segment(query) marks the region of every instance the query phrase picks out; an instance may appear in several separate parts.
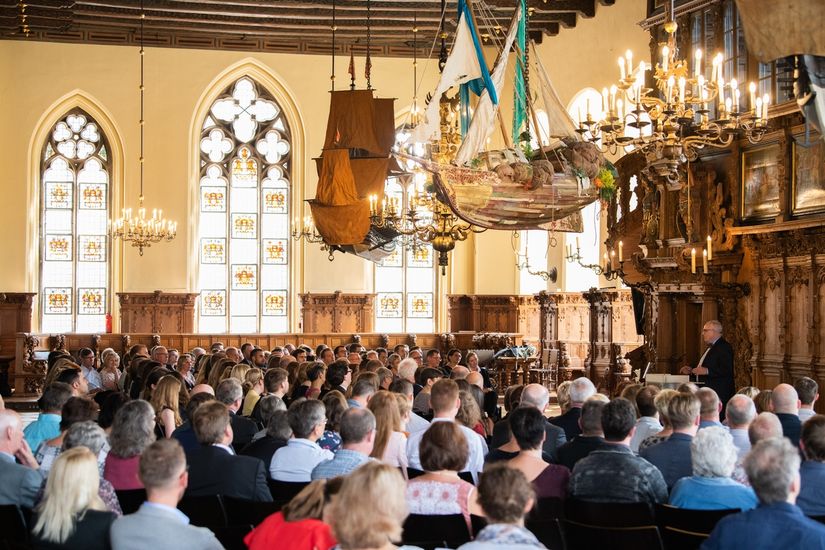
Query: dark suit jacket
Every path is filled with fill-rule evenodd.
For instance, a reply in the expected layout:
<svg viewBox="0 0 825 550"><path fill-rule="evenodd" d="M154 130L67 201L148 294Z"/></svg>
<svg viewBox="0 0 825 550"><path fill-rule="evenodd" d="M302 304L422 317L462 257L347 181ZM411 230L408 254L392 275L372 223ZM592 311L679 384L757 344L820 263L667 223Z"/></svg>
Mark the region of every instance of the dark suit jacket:
<svg viewBox="0 0 825 550"><path fill-rule="evenodd" d="M178 440L185 452L193 451L198 448L200 444L197 439L193 428L190 421L187 420L172 432L172 437Z"/></svg>
<svg viewBox="0 0 825 550"><path fill-rule="evenodd" d="M275 451L287 445L287 441L274 438L266 434L265 436L250 443L239 452L241 455L254 457L259 459L264 463L266 478L270 478L269 466Z"/></svg>
<svg viewBox="0 0 825 550"><path fill-rule="evenodd" d="M233 448L237 451L249 444L254 436L259 430L258 425L253 421L248 418L239 415L230 411L231 423L234 435L232 444Z"/></svg>
<svg viewBox="0 0 825 550"><path fill-rule="evenodd" d="M562 415L549 419L550 423L560 427L565 431L566 438L569 441L581 434L581 429L579 425L579 420L581 416L581 408L577 407L572 407Z"/></svg>
<svg viewBox="0 0 825 550"><path fill-rule="evenodd" d="M798 448L801 434L801 421L797 415L782 413L776 413L777 416L782 426L783 431L783 435L791 441Z"/></svg>
<svg viewBox="0 0 825 550"><path fill-rule="evenodd" d="M674 433L666 440L641 451L640 456L650 462L659 469L670 491L679 479L692 476L691 444L693 437L682 433Z"/></svg>
<svg viewBox="0 0 825 550"><path fill-rule="evenodd" d="M82 519L76 522L75 529L65 542L61 544L43 540L36 536L32 537L32 547L36 550L68 550L72 549L97 550L109 550L111 546L109 536L112 523L118 518L114 513L107 511L87 510Z"/></svg>
<svg viewBox="0 0 825 550"><path fill-rule="evenodd" d="M210 445L201 447L186 454L189 467L189 484L185 494L192 496L225 495L247 500L271 502L272 498L266 480L264 463L260 459L247 456L232 455L222 448Z"/></svg>
<svg viewBox="0 0 825 550"><path fill-rule="evenodd" d="M556 463L558 459L557 451L566 441L566 437L563 429L548 422L545 427L545 433L546 435L542 450L546 458L550 458L551 462ZM506 417L494 425L492 440L490 444L490 448L497 448L507 443L511 437L511 433L508 420Z"/></svg>
<svg viewBox="0 0 825 550"><path fill-rule="evenodd" d="M592 452L598 450L603 450L611 448L610 444L606 443L602 437L594 436L584 436L580 435L561 446L558 450L558 464L565 466L572 471L576 463L587 456Z"/></svg>
<svg viewBox="0 0 825 550"><path fill-rule="evenodd" d="M724 405L730 399L735 393L735 388L733 358L733 350L730 344L721 336L710 348L701 366L708 368L708 373L705 378L705 385L715 391Z"/></svg>

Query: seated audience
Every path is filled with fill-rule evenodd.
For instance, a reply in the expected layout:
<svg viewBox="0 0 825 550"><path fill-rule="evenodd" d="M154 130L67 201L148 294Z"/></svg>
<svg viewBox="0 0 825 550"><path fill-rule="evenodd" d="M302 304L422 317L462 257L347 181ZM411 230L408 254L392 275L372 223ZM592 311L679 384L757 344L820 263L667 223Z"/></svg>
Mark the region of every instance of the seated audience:
<svg viewBox="0 0 825 550"><path fill-rule="evenodd" d="M285 410L276 410L269 418L269 422L264 436L253 441L241 450L239 454L254 457L262 460L265 466L271 463L272 458L275 452L279 449L286 446L292 434L288 419L288 412ZM265 468L266 477L270 479L270 473L269 468ZM266 398L278 399L273 396L267 396Z"/></svg>
<svg viewBox="0 0 825 550"><path fill-rule="evenodd" d="M562 499L566 496L570 473L566 467L545 462L542 457L542 445L545 435L544 426L547 422L544 416L536 409L532 407L518 407L510 417L510 427L519 448L519 454L507 462L508 466L522 472L531 483L538 498L546 498L550 497Z"/></svg>
<svg viewBox="0 0 825 550"><path fill-rule="evenodd" d="M416 382L416 373L419 365L412 359L403 356L398 365L398 378L410 382L413 386L414 399L421 390L422 386ZM415 408L413 405L413 411Z"/></svg>
<svg viewBox="0 0 825 550"><path fill-rule="evenodd" d="M742 394L753 400L760 392L760 390L753 386L745 386L747 387L740 388L737 392L737 394Z"/></svg>
<svg viewBox="0 0 825 550"><path fill-rule="evenodd" d="M395 394L385 391L378 391L370 401L368 408L374 415L376 420L375 437L375 442L370 456L387 464L400 469L405 476L408 463L406 452L407 437L403 431L402 420L398 401Z"/></svg>
<svg viewBox="0 0 825 550"><path fill-rule="evenodd" d="M633 406L636 411L637 420L640 412L636 408L636 398L639 392L645 387L641 384L627 381L619 394L623 398L627 399Z"/></svg>
<svg viewBox="0 0 825 550"><path fill-rule="evenodd" d="M117 516L108 510L99 496L99 474L96 455L83 446L64 451L54 461L53 470L46 483L44 498L35 510L36 517L32 531L34 549L111 549L109 538L110 528Z"/></svg>
<svg viewBox="0 0 825 550"><path fill-rule="evenodd" d="M782 426L775 414L768 412L764 412L758 414L748 428L748 437L751 448L760 441L765 439L782 437ZM748 454L738 460L731 478L746 486L750 486L744 467L744 460Z"/></svg>
<svg viewBox="0 0 825 550"><path fill-rule="evenodd" d="M805 517L795 503L800 490L799 468L800 464L798 449L785 438L770 438L756 443L745 459L745 470L759 501L759 506L752 510L728 516L720 520L701 548L709 550L721 549L728 550L771 550L781 548L825 548L825 525Z"/></svg>
<svg viewBox="0 0 825 550"><path fill-rule="evenodd" d="M245 537L244 541L249 550L268 550L272 549L287 550L328 549L337 544L330 527L324 520L330 513L331 500L338 494L344 478L327 479L323 479L312 482L299 493L280 511L271 515ZM346 518L351 514L347 511Z"/></svg>
<svg viewBox="0 0 825 550"><path fill-rule="evenodd" d="M389 368L385 367L381 367L375 372L378 376L379 380L379 388L383 390L388 390L391 383L392 383L394 376L392 372Z"/></svg>
<svg viewBox="0 0 825 550"><path fill-rule="evenodd" d="M578 422L581 414L581 408L583 404L588 398L596 393L596 389L592 382L586 377L581 377L572 381L568 389L568 394L569 402L567 410L562 414L549 420L550 423L560 427L564 430L566 439L570 440L581 433L581 429Z"/></svg>
<svg viewBox="0 0 825 550"><path fill-rule="evenodd" d="M327 393L331 391L337 391L345 396L351 383L352 373L346 360L339 359L328 365L326 375L327 390L322 391L321 398Z"/></svg>
<svg viewBox="0 0 825 550"><path fill-rule="evenodd" d="M448 379L442 379L431 385L431 402L434 413L433 421L428 431L436 424L443 423L454 423L459 427L466 440L469 454L465 466L458 471L470 471L475 481L477 474L483 470L484 458L488 450L484 438L470 428L456 423L455 418L460 406L459 390L456 382ZM407 444L407 454L409 467L421 470L424 462L420 459L419 446L426 431L410 434Z"/></svg>
<svg viewBox="0 0 825 550"><path fill-rule="evenodd" d="M264 391L263 372L260 368L254 367L247 371L242 387L244 394L242 413L244 417L250 417L261 395Z"/></svg>
<svg viewBox="0 0 825 550"><path fill-rule="evenodd" d="M8 409L0 409L0 505L17 505L29 508L34 506L36 496L44 479L43 475L39 470L39 466L24 438L23 433L22 420L17 412Z"/></svg>
<svg viewBox="0 0 825 550"><path fill-rule="evenodd" d="M791 441L795 446L798 446L801 432L801 423L798 415L799 397L794 387L788 384L780 384L773 389L772 400L774 412L782 425L783 431L783 435Z"/></svg>
<svg viewBox="0 0 825 550"><path fill-rule="evenodd" d="M752 397L758 414L765 412L774 412L773 399L773 390L762 390L756 396Z"/></svg>
<svg viewBox="0 0 825 550"><path fill-rule="evenodd" d="M752 400L745 395L739 394L735 394L728 402L726 409L726 421L740 460L750 451L751 446L748 436L748 428L756 415L756 409Z"/></svg>
<svg viewBox="0 0 825 550"><path fill-rule="evenodd" d="M546 548L524 525L524 517L532 508L536 498L531 485L520 471L499 464L486 469L481 477L478 489L478 502L488 522L476 535L473 541L460 546L458 550L493 550L497 548L505 548L509 550L525 550Z"/></svg>
<svg viewBox="0 0 825 550"><path fill-rule="evenodd" d="M62 450L64 436L67 430L75 423L90 420L97 421L98 405L91 399L84 397L71 397L64 405L61 411L60 429L61 433L56 437L42 442L35 452L35 457L40 465L41 473L47 477L52 464Z"/></svg>
<svg viewBox="0 0 825 550"><path fill-rule="evenodd" d="M260 430L253 436L252 443L266 435L266 428L268 425L270 419L275 412L280 410L286 412L287 408L283 400L274 395L263 395L258 401L262 401L259 408L263 429Z"/></svg>
<svg viewBox="0 0 825 550"><path fill-rule="evenodd" d="M471 429L486 440L487 434L485 426L482 420L482 415L480 405L470 389L472 387L466 381L459 379L458 381L460 390L459 392L460 404L459 409L456 414L456 421L466 427Z"/></svg>
<svg viewBox="0 0 825 550"><path fill-rule="evenodd" d="M432 407L430 401L430 396L432 385L443 377L443 373L440 369L427 367L421 370L419 377L419 382L422 388L415 396L413 404L413 411L425 417L429 417Z"/></svg>
<svg viewBox="0 0 825 550"><path fill-rule="evenodd" d="M242 405L243 393L241 382L234 378L228 378L220 382L216 389L216 399L227 407L230 416L233 438L231 442L233 449L239 450L252 441L252 439L258 430L256 424L251 420L240 415L239 411Z"/></svg>
<svg viewBox="0 0 825 550"><path fill-rule="evenodd" d="M409 402L411 411L409 419L406 428L406 432L413 433L427 429L430 423L424 418L412 411L412 406L414 398L414 385L409 381L405 379L398 379L391 384L390 391L406 397Z"/></svg>
<svg viewBox="0 0 825 550"><path fill-rule="evenodd" d="M89 392L96 392L102 390L102 384L100 375L95 364L96 362L96 356L94 351L88 348L81 348L78 353L78 361L83 375L88 383Z"/></svg>
<svg viewBox="0 0 825 550"><path fill-rule="evenodd" d="M327 393L321 400L324 405L326 420L326 426L323 434L317 443L320 448L334 452L338 450L341 444L340 427L340 421L342 414L349 408L345 395L335 390Z"/></svg>
<svg viewBox="0 0 825 550"><path fill-rule="evenodd" d="M605 443L601 420L602 411L607 402L591 397L583 404L579 423L583 432L572 440L567 442L558 449L558 463L572 471L577 462L596 450L609 448L609 444Z"/></svg>
<svg viewBox="0 0 825 550"><path fill-rule="evenodd" d="M309 365L307 369L307 381L309 382L309 386L304 395L307 399L318 399L326 382L326 367L324 363L320 362L314 362Z"/></svg>
<svg viewBox="0 0 825 550"><path fill-rule="evenodd" d="M696 395L690 393L680 392L671 399L668 405L667 416L673 428L673 433L667 440L645 449L639 455L657 467L662 474L667 484L669 491L679 479L692 475L692 470L690 450L691 443L698 429L700 418L700 402Z"/></svg>
<svg viewBox="0 0 825 550"><path fill-rule="evenodd" d="M494 426L491 446L495 448L503 446L511 439L512 435L507 418L512 410L519 406L532 406L543 414L549 403L549 393L546 387L539 384L530 384L523 387L519 394L519 389L514 390L511 396L511 409L508 409L508 415ZM545 429L546 436L543 445L543 451L550 462L556 463L558 459L557 455L558 449L567 441L564 429L549 422L545 422Z"/></svg>
<svg viewBox="0 0 825 550"><path fill-rule="evenodd" d="M466 379L470 372L465 366L457 365L453 368L449 369L449 378L453 380L462 380Z"/></svg>
<svg viewBox="0 0 825 550"><path fill-rule="evenodd" d="M638 453L640 444L649 437L657 434L662 431L663 427L659 421L659 414L655 405L655 399L661 389L654 385L648 385L640 390L636 397L636 407L639 413L639 417L635 426L635 431L630 444L631 449L634 453Z"/></svg>
<svg viewBox="0 0 825 550"><path fill-rule="evenodd" d="M404 522L409 513L403 496L404 484L403 479L397 470L387 465L373 462L360 468L344 480L339 493L332 503L329 519L333 533L339 544L336 550L389 550L397 548L393 543L401 538ZM364 506L363 502L370 502L372 506Z"/></svg>
<svg viewBox="0 0 825 550"><path fill-rule="evenodd" d="M727 428L721 423L720 418L723 405L720 400L717 393L712 389L707 387L703 387L698 390L696 394L700 401L700 421L699 428L700 430L711 426Z"/></svg>
<svg viewBox="0 0 825 550"><path fill-rule="evenodd" d="M109 445L106 434L102 428L92 421L84 421L73 424L67 432L64 438L63 451L79 447L84 447L88 449L96 456L99 474L99 495L108 510L119 516L123 514L114 489L111 483L102 477L105 464L105 460L109 450Z"/></svg>
<svg viewBox="0 0 825 550"><path fill-rule="evenodd" d="M130 400L127 394L123 392L109 392L101 404L100 411L98 415L98 424L106 431L107 435L111 432L111 428L114 421L115 414L124 404Z"/></svg>
<svg viewBox="0 0 825 550"><path fill-rule="evenodd" d="M269 467L271 478L278 481L299 482L310 482L312 470L321 462L333 458L333 453L320 447L317 442L324 432L326 422L324 405L319 401L313 399L293 403L288 412L288 421L293 433L293 437L286 446L279 449L275 452Z"/></svg>
<svg viewBox="0 0 825 550"><path fill-rule="evenodd" d="M289 388L288 371L278 367L268 368L264 376L265 395L273 395L280 398L288 406L287 395ZM266 425L263 421L260 410L260 402L254 406L251 415L252 420L260 424Z"/></svg>
<svg viewBox="0 0 825 550"><path fill-rule="evenodd" d="M172 435L181 445L185 452L196 449L199 445L193 429L191 420L195 412L199 406L208 401L213 401L215 397L211 394L206 392L199 392L192 395L186 407L186 415L188 419L175 429Z"/></svg>
<svg viewBox="0 0 825 550"><path fill-rule="evenodd" d="M37 449L43 441L59 437L61 430L60 425L62 408L72 395L72 388L64 383L56 382L44 388L43 392L37 402L40 412L37 419L29 424L24 430L25 439L31 449Z"/></svg>
<svg viewBox="0 0 825 550"><path fill-rule="evenodd" d="M193 373L193 369L195 362L194 355L187 353L183 353L178 359L176 365L176 370L182 375L187 390L191 391L196 384L196 381Z"/></svg>
<svg viewBox="0 0 825 550"><path fill-rule="evenodd" d="M588 456L578 461L573 470L569 486L569 497L588 501L623 503L644 502L650 504L666 502L668 497L667 486L659 470L647 461L633 454L629 447L636 419L635 408L627 399L617 398L604 406L601 419L605 441L610 445L609 449L592 451ZM695 414L698 420L698 401Z"/></svg>
<svg viewBox="0 0 825 550"><path fill-rule="evenodd" d="M362 408L366 408L370 399L378 389L378 383L377 376L373 373L361 373L353 384L351 394L347 401L348 407Z"/></svg>
<svg viewBox="0 0 825 550"><path fill-rule="evenodd" d="M798 416L802 425L809 419L816 414L814 410L814 406L819 397L818 390L818 385L816 381L808 377L800 377L794 383L794 387L798 395L800 404Z"/></svg>
<svg viewBox="0 0 825 550"><path fill-rule="evenodd" d="M737 450L729 433L722 427L710 426L698 431L691 444L691 456L693 476L680 479L673 488L670 499L670 504L682 508L703 510L734 509L748 510L757 506L756 496L751 489L731 479L737 458Z"/></svg>
<svg viewBox="0 0 825 550"><path fill-rule="evenodd" d="M667 417L667 408L671 399L679 393L672 389L663 389L658 393L654 399L654 405L657 411L660 423L662 424L662 430L655 434L648 436L640 442L638 452L642 452L645 449L666 440L673 432L672 427Z"/></svg>
<svg viewBox="0 0 825 550"><path fill-rule="evenodd" d="M462 514L471 528L470 514L477 514L475 502L475 486L461 479L458 474L467 462L469 451L467 441L458 425L452 422L434 422L429 429L424 432L420 442L421 466L426 473L409 481L406 490L406 497L410 513L428 515Z"/></svg>
<svg viewBox="0 0 825 550"><path fill-rule="evenodd" d="M166 375L160 379L151 396L151 403L156 413L156 434L158 439L171 437L173 432L183 423L180 413L180 406L179 395L184 388L182 382L170 375Z"/></svg>
<svg viewBox="0 0 825 550"><path fill-rule="evenodd" d="M148 402L141 400L133 400L123 405L115 416L110 437L111 448L107 456L104 468L104 478L109 481L116 490L138 489L143 487L138 475L140 453L155 440L154 428L155 424L155 414L153 408Z"/></svg>
<svg viewBox="0 0 825 550"><path fill-rule="evenodd" d="M119 367L120 361L120 356L109 347L101 355L101 359L102 367L99 373L102 387L104 391L119 391L120 387L119 385L121 374Z"/></svg>
<svg viewBox="0 0 825 550"><path fill-rule="evenodd" d="M312 470L311 479L327 479L339 476L345 476L369 461L376 437L376 418L369 409L350 408L341 417L341 430L342 446L335 453L332 459L321 462Z"/></svg>
<svg viewBox="0 0 825 550"><path fill-rule="evenodd" d="M825 516L825 415L813 415L803 425L800 446L803 451L805 459L800 468L801 488L797 500L797 504L807 516Z"/></svg>
<svg viewBox="0 0 825 550"><path fill-rule="evenodd" d="M201 446L187 454L187 461L189 465L189 483L185 494L194 496L215 495L224 495L247 500L271 502L272 497L266 482L264 462L256 458L236 455L230 446L233 436L230 415L225 405L216 401L210 401L197 408L192 419L195 434Z"/></svg>
<svg viewBox="0 0 825 550"><path fill-rule="evenodd" d="M148 496L137 512L118 519L111 527L111 542L114 550L172 550L182 548L191 548L201 550L219 550L224 548L209 529L189 525L189 519L176 507L186 491L189 478L184 450L175 439L163 439L153 443L145 450L140 459L139 476Z"/></svg>

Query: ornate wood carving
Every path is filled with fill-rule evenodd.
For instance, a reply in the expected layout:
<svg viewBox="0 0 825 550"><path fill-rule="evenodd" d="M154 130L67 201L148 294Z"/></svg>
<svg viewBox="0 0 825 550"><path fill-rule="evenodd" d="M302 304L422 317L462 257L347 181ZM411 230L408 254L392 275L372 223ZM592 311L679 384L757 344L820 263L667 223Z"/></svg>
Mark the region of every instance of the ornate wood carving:
<svg viewBox="0 0 825 550"><path fill-rule="evenodd" d="M194 330L195 304L198 295L193 293L168 293L160 291L156 291L152 293L118 293L120 305L120 324L122 332L140 332L189 333Z"/></svg>
<svg viewBox="0 0 825 550"><path fill-rule="evenodd" d="M375 294L347 294L338 291L328 294L301 294L302 312L302 324L304 332L371 332L373 328L374 306Z"/></svg>

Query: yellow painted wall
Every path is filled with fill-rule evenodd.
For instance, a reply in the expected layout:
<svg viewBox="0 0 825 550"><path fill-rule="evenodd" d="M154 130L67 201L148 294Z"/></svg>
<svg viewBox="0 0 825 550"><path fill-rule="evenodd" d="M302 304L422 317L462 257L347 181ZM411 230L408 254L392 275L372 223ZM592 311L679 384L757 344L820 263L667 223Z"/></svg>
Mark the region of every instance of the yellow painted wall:
<svg viewBox="0 0 825 550"><path fill-rule="evenodd" d="M190 191L193 156L191 128L199 101L208 91L209 83L229 67L249 57L272 73L293 100L302 119L306 145L302 152L306 177L292 184L306 199L314 196L316 180L311 158L321 151L328 109L329 58L319 56L148 48L146 55L146 207L162 206L169 217L180 222L176 241L151 247L141 259L133 249L125 248L114 291L192 291L191 261ZM124 146L124 181L115 181L116 203L136 204L138 175L138 58L137 48L14 41L0 41L0 164L4 167L2 208L4 223L0 225L3 259L0 263L0 291L37 291L37 252L28 248L37 242L37 205L31 202L36 175L29 148L39 154L43 143L32 143L39 123L59 99L79 89L109 116ZM558 37L548 37L538 50L564 103L584 86L602 87L617 77L616 57L630 46L638 55L647 49L647 35L635 24L644 17L644 2L636 0L607 8L599 6L595 19L581 19L576 29L563 29ZM441 279L443 292L478 293L518 293L518 281L508 232L486 232L458 245L451 258L451 274ZM334 263L315 245L307 245L294 257L303 265L294 291L335 291L368 292L372 290L372 265L359 258L337 254ZM410 104L412 95L411 59L378 58L373 60L373 85L382 97L396 97L398 111ZM438 74L433 62L424 71L422 90L431 90ZM347 59L338 59L338 83L343 84ZM359 72L363 70L363 59L356 59Z"/></svg>

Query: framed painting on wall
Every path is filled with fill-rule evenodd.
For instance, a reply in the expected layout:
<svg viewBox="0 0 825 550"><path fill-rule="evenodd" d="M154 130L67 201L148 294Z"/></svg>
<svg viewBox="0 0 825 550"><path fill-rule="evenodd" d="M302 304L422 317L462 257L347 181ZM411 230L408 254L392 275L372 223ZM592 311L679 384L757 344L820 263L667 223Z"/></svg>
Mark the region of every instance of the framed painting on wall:
<svg viewBox="0 0 825 550"><path fill-rule="evenodd" d="M764 147L743 151L741 159L741 217L745 220L755 220L776 217L780 212L780 161L781 149L779 144L773 144Z"/></svg>
<svg viewBox="0 0 825 550"><path fill-rule="evenodd" d="M795 138L793 143L792 184L792 214L802 214L821 211L825 210L825 146L821 138L813 140L811 146L805 146L800 143L800 138Z"/></svg>

